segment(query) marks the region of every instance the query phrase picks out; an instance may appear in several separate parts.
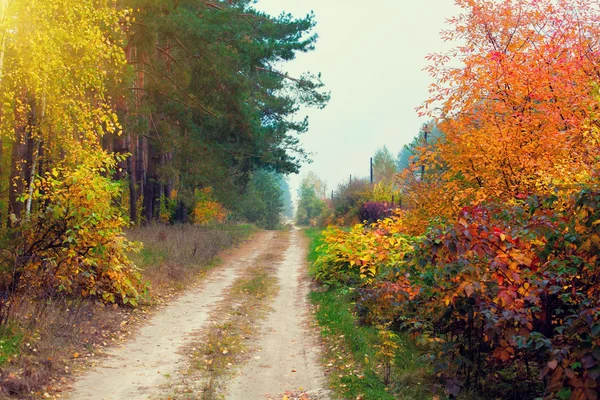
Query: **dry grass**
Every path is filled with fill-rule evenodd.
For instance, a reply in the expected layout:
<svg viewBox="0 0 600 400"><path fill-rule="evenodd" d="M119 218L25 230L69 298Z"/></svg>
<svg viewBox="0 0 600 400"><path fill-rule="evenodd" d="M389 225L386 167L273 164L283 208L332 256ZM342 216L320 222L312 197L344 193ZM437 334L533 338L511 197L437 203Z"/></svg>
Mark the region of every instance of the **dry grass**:
<svg viewBox="0 0 600 400"><path fill-rule="evenodd" d="M125 339L133 333L138 325L156 308L156 297L171 296L198 281L199 276L216 264L215 260L220 251L240 242L254 232L250 226L234 227L223 227L211 230L190 226L151 226L131 230L127 234L130 239L144 243L145 250L132 257L142 270L144 278L153 286L152 297L137 309L109 306L92 299L71 298L61 295L50 299L36 300L30 293L21 293L11 299L11 314L8 324L0 330L0 399L58 398L61 389L72 379L70 375L87 367L108 347Z"/></svg>
<svg viewBox="0 0 600 400"><path fill-rule="evenodd" d="M0 398L38 398L46 393L56 392L67 380L66 376L77 370L86 359L91 358L102 352L104 347L128 336L131 323L136 320L138 311L115 308L87 299L69 299L63 296L41 301L33 300L22 294L19 299L14 298L13 312L8 331L4 332L4 340L16 335L20 338L18 351L6 358L2 366L1 381L2 392Z"/></svg>
<svg viewBox="0 0 600 400"><path fill-rule="evenodd" d="M138 254L131 254L132 260L141 268L145 280L149 282L154 293L163 294L170 291L180 291L196 281L196 277L203 274L218 262L218 254L225 249L238 244L253 233L256 229L249 225L221 225L212 229L189 225L154 225L141 228L132 229L127 232L128 239L144 243L144 249Z"/></svg>

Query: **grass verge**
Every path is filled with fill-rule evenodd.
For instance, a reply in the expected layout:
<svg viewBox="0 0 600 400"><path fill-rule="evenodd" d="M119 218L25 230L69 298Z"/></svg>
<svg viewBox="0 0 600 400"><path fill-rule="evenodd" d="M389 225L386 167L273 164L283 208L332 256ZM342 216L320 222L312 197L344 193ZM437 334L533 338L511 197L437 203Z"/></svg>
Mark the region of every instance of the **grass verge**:
<svg viewBox="0 0 600 400"><path fill-rule="evenodd" d="M384 384L386 364L381 353L382 340L380 332L377 328L358 324L357 318L353 311L352 289L319 288L311 293L310 298L316 310L315 317L320 329L326 348L324 361L327 369L331 387L338 397L345 399L386 400L399 399L431 399L433 396L429 374L429 366L409 337L399 336L392 339L395 349L389 377L389 385ZM321 230L312 228L304 230L310 241L308 257L310 262L314 262L318 256L317 248L321 243Z"/></svg>
<svg viewBox="0 0 600 400"><path fill-rule="evenodd" d="M210 228L191 225L154 225L132 229L127 232L128 239L144 243L142 251L138 254L130 254L131 259L142 271L144 279L149 282L154 300L170 293L177 292L185 289L197 281L198 276L201 276L218 264L218 254L225 249L238 244L257 230L253 225L244 224L240 225L216 225Z"/></svg>

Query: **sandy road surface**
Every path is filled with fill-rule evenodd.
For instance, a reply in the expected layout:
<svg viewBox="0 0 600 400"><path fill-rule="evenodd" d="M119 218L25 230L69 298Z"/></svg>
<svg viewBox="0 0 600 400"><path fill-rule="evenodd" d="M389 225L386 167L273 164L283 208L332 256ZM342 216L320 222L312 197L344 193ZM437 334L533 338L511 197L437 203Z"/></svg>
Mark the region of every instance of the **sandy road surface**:
<svg viewBox="0 0 600 400"><path fill-rule="evenodd" d="M76 382L67 398L72 400L137 399L161 398L170 395L164 389L178 380L178 373L185 365L187 359L183 350L192 342L192 333L200 331L210 323L210 315L216 305L224 299L229 287L248 265L261 256L276 249L284 253L283 261L277 264L277 274L280 290L272 305L272 311L261 324L254 346L257 350L250 362L240 368L240 372L227 388L224 399L281 399L285 392L308 392L311 399L328 399L325 378L318 359L320 348L314 333L309 328L306 274L306 241L301 231L293 230L288 247L278 249L274 232L262 232L239 248L225 255L223 264L218 268L197 288L193 289L161 310L128 342L121 347L113 349L99 367L90 371Z"/></svg>
<svg viewBox="0 0 600 400"><path fill-rule="evenodd" d="M223 256L223 262L200 287L193 289L161 310L126 344L109 352L107 359L99 366L80 378L73 386L73 391L66 397L72 400L135 399L146 399L160 394L160 386L167 382L168 376L176 371L186 359L178 350L184 346L193 332L203 327L213 306L221 300L226 288L234 281L238 273L268 248L273 236L273 232L261 232L248 242Z"/></svg>
<svg viewBox="0 0 600 400"><path fill-rule="evenodd" d="M309 329L307 296L309 291L306 278L306 241L302 232L294 230L291 234L289 247L285 251L285 257L278 267L278 276L280 291L272 305L273 311L261 325L262 334L256 344L257 351L254 358L242 369L240 374L231 383L224 398L238 400L255 399L282 399L284 392L306 392L314 399L328 399L328 392L324 389L327 384L319 360L320 349L313 331Z"/></svg>

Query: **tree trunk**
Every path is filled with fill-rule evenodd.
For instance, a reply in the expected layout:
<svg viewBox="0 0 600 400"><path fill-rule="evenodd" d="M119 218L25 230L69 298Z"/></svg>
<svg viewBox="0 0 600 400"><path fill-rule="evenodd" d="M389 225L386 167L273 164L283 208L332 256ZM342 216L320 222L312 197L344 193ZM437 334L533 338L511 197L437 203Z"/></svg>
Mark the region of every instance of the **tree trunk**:
<svg viewBox="0 0 600 400"><path fill-rule="evenodd" d="M157 173L157 168L158 156L154 155L154 150L151 144L146 140L146 146L143 146L147 149L146 153L147 157L147 169L144 171L146 180L144 187L143 200L143 214L145 223L150 223L154 220L155 214L155 209L157 204L157 200L160 196L160 185L158 184Z"/></svg>
<svg viewBox="0 0 600 400"><path fill-rule="evenodd" d="M8 223L8 227L16 227L23 216L24 204L20 199L25 191L25 184L32 171L33 151L33 144L32 129L34 121L34 116L31 106L27 111L23 112L15 111L15 139L12 147L11 156L11 167L9 184Z"/></svg>
<svg viewBox="0 0 600 400"><path fill-rule="evenodd" d="M131 154L127 159L127 171L129 183L129 200L130 221L134 224L138 224L137 215L137 198L138 200L136 185L135 163L134 154ZM130 131L127 134L127 147L130 153L133 153L133 145Z"/></svg>
<svg viewBox="0 0 600 400"><path fill-rule="evenodd" d="M187 222L187 208L183 202L183 201L179 200L175 214L175 222L183 223Z"/></svg>

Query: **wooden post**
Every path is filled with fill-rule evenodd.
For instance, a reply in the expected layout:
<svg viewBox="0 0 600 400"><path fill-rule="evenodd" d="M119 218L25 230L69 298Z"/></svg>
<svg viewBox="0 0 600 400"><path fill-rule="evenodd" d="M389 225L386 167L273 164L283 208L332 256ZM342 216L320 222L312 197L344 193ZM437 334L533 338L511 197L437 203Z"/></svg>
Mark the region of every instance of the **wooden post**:
<svg viewBox="0 0 600 400"><path fill-rule="evenodd" d="M424 128L423 130L424 134L424 146L427 147L428 141L428 133L429 133L431 128L429 124L427 124ZM425 171L425 164L422 164L421 171L421 175L420 180L423 181L423 179Z"/></svg>

